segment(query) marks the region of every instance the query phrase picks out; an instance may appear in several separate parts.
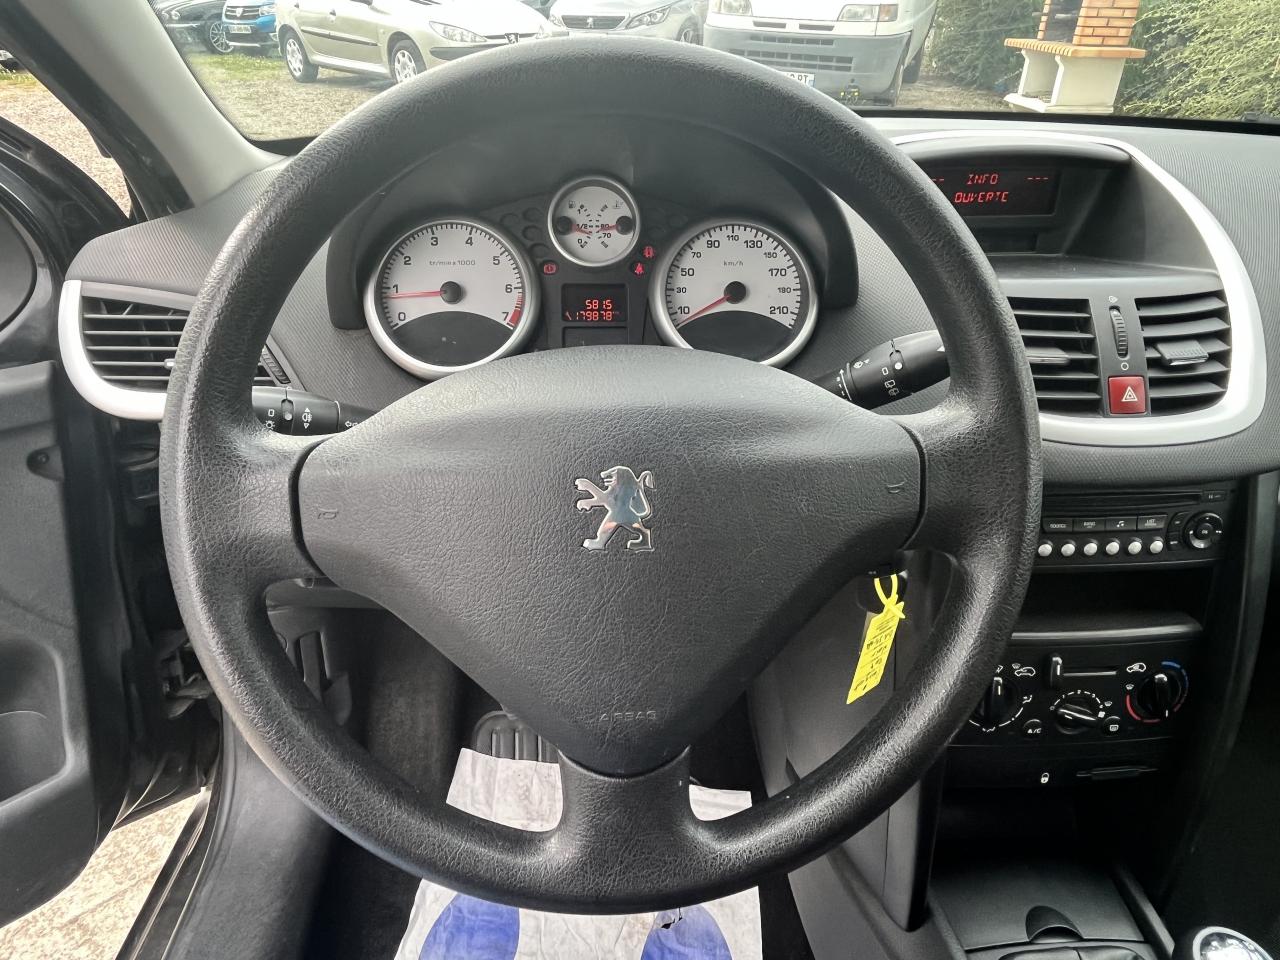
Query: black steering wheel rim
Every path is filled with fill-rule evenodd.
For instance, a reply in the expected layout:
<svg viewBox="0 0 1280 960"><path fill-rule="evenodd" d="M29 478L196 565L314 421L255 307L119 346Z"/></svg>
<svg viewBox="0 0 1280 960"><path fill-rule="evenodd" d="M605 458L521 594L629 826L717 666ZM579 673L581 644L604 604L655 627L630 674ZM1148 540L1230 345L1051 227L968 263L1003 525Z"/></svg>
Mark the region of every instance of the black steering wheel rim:
<svg viewBox="0 0 1280 960"><path fill-rule="evenodd" d="M672 907L725 895L809 860L871 821L923 774L961 723L995 665L1025 593L1038 524L1040 487L1038 422L1029 372L1012 316L986 259L965 227L919 169L862 120L829 99L744 60L681 44L573 39L474 56L383 94L317 138L258 202L225 245L193 309L180 347L162 427L161 506L167 553L182 615L215 690L241 732L274 772L327 821L386 860L464 892L533 908L606 913ZM673 369L672 392L704 390L725 404L742 378L766 397L758 413L776 441L798 431L836 431L834 460L848 473L889 445L898 459L873 476L897 476L908 448L915 467L910 515L879 490L874 506L894 515L873 532L886 542L941 550L955 559L950 589L930 645L885 709L838 754L788 792L723 821L699 822L687 809L687 754L631 736L632 758L603 745L610 737L565 724L561 731L593 764L561 761L566 804L559 828L538 835L509 829L424 800L352 742L301 684L272 634L260 597L271 581L353 567L315 515L353 489L338 474L378 451L377 441L409 447L426 420L448 441L451 413L497 391L511 375L560 386L591 375L593 364L621 383L618 405L643 410L645 380ZM476 136L502 118L533 118L566 103L582 114L634 113L637 89L650 108L754 142L827 185L863 216L907 267L943 335L953 369L949 398L929 413L894 419L853 411L785 373L667 348L631 348L515 358L423 388L336 443L268 434L251 415L248 393L260 348L287 292L322 242L361 201L443 144L439 129L456 138ZM810 586L853 574L854 555L831 548L843 567L814 569ZM757 670L769 656L756 636L750 658L716 665ZM823 466L808 447L793 456L816 475ZM837 493L838 476L821 480Z"/></svg>

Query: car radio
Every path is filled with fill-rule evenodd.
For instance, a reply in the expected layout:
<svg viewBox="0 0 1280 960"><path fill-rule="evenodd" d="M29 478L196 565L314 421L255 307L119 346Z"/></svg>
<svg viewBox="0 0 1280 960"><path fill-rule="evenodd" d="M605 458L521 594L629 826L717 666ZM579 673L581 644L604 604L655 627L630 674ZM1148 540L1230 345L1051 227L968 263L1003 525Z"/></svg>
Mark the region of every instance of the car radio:
<svg viewBox="0 0 1280 960"><path fill-rule="evenodd" d="M1229 517L1232 489L1227 485L1202 488L1137 492L1114 492L1046 493L1036 560L1036 568L1062 569L1144 565L1148 566L1210 562L1220 555Z"/></svg>

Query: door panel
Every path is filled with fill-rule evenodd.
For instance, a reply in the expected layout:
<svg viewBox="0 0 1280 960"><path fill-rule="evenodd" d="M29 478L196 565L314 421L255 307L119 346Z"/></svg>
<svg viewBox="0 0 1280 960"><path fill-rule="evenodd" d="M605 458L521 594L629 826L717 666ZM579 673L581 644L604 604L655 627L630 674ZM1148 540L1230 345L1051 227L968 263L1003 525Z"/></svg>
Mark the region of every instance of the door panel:
<svg viewBox="0 0 1280 960"><path fill-rule="evenodd" d="M304 37L305 46L312 57L335 57L333 41L330 36L332 31L331 18L329 12L333 5L332 0L288 0L294 9L293 22Z"/></svg>
<svg viewBox="0 0 1280 960"><path fill-rule="evenodd" d="M84 242L127 224L122 212L87 176L46 145L0 119L0 926L38 906L74 879L112 826L156 802L192 791L206 773L193 759L200 730L193 710L181 716L167 715L158 654L150 642L123 554L125 515L117 483L113 424L78 397L60 369L57 347L57 302L65 268ZM162 565L164 556L154 549L151 563Z"/></svg>
<svg viewBox="0 0 1280 960"><path fill-rule="evenodd" d="M332 28L336 55L345 59L378 66L382 61L382 54L378 41L378 15L374 13L370 4L351 0L330 0L335 16Z"/></svg>
<svg viewBox="0 0 1280 960"><path fill-rule="evenodd" d="M0 892L0 926L43 902L72 880L93 853L99 838L99 822L92 770L88 710L63 499L54 406L54 365L48 361L0 370L0 532L6 547L0 553L0 758Z"/></svg>

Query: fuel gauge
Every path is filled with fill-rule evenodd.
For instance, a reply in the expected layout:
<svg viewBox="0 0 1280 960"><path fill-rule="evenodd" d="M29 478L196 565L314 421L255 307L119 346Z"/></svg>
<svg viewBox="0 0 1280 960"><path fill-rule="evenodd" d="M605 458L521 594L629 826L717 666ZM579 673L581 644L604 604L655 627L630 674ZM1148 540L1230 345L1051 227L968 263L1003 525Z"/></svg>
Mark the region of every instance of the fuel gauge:
<svg viewBox="0 0 1280 960"><path fill-rule="evenodd" d="M566 259L581 266L600 267L611 265L625 258L635 246L640 224L638 206L627 188L614 179L604 176L589 176L572 181L557 193L549 208L549 231L556 246Z"/></svg>

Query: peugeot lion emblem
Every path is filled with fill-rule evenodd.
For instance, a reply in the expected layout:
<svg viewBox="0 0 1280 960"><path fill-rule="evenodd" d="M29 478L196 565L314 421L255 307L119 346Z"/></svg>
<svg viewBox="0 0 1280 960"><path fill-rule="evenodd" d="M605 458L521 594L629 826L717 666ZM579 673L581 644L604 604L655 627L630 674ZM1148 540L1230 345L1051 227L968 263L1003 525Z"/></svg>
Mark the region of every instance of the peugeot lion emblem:
<svg viewBox="0 0 1280 960"><path fill-rule="evenodd" d="M645 552L653 550L651 532L643 523L652 515L652 508L645 491L656 489L654 474L646 469L638 475L629 467L615 466L601 472L600 476L604 483L603 489L588 478L578 478L575 482L576 490L589 495L576 501L576 506L581 512L603 507L606 511L594 538L583 541L583 547L592 551L604 551L617 529L622 528L635 535L626 541L627 551Z"/></svg>

